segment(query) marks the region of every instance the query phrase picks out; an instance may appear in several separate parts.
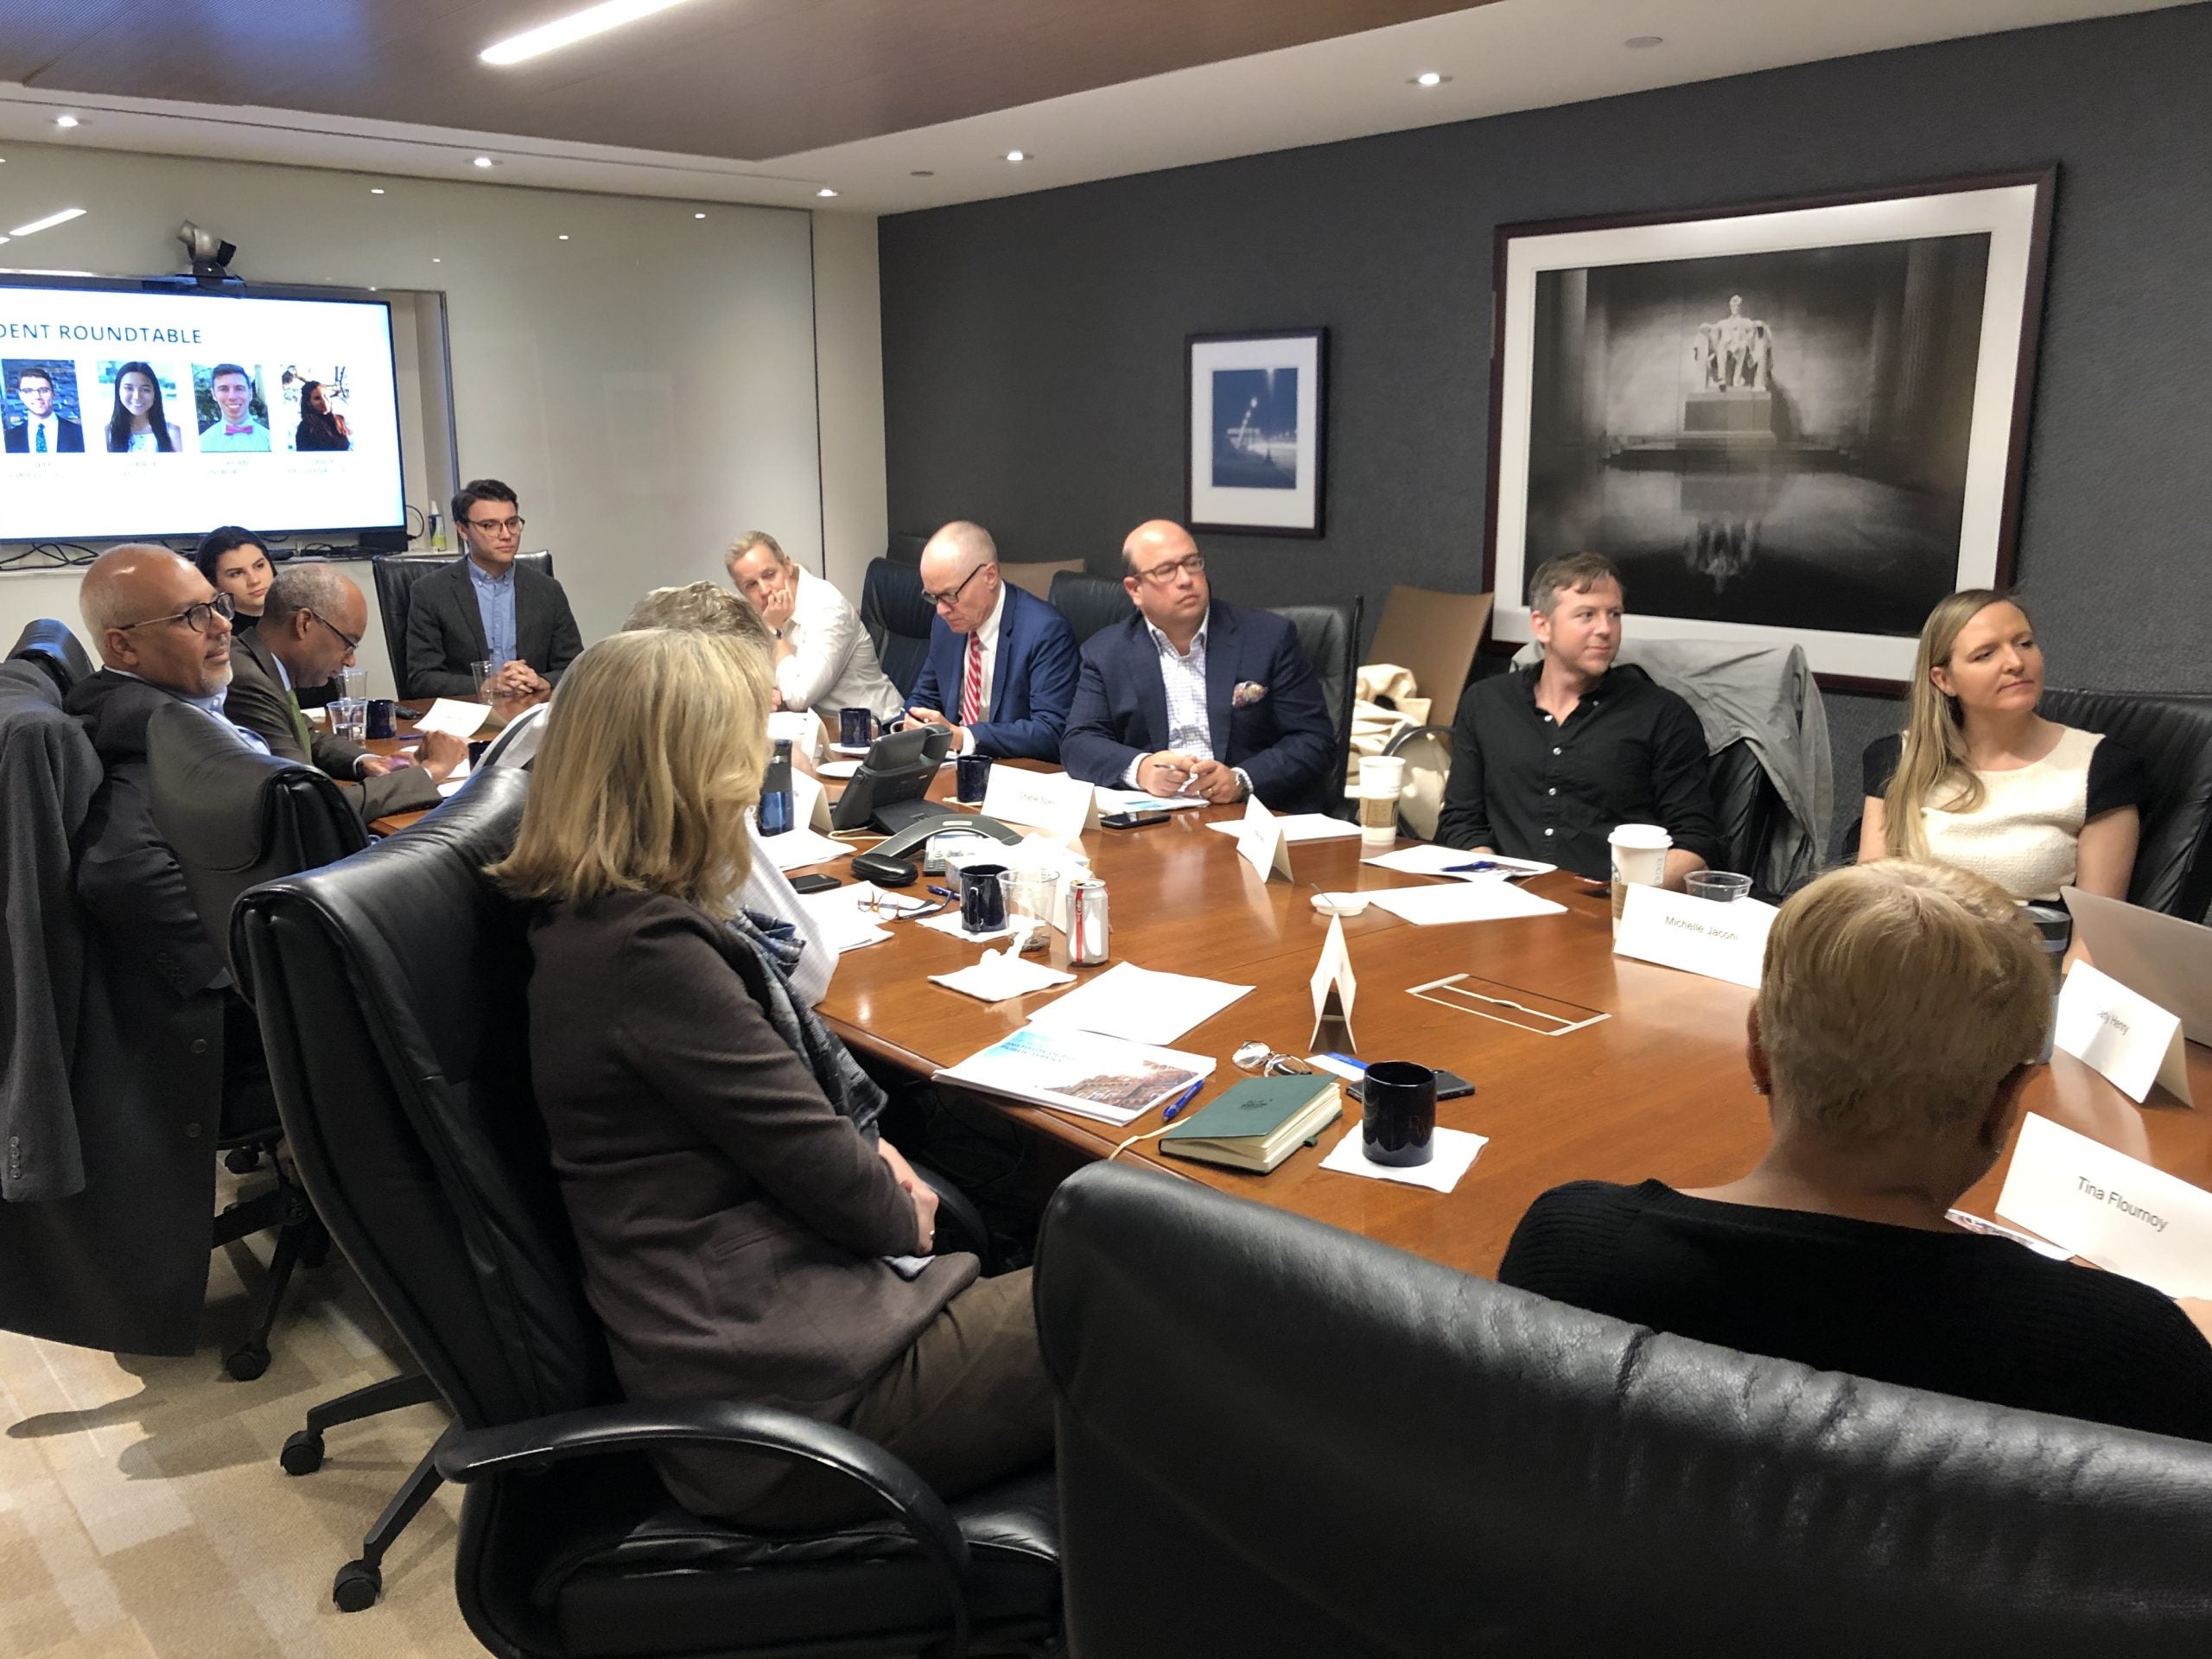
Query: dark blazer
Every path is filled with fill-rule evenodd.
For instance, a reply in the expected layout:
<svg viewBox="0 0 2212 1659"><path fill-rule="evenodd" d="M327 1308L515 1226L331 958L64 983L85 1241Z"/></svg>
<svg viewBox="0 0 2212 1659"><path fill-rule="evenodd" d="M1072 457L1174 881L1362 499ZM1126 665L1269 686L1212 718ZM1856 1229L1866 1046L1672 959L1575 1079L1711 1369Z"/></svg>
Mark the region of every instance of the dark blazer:
<svg viewBox="0 0 2212 1659"><path fill-rule="evenodd" d="M480 612L465 556L416 582L410 594L405 645L407 696L474 697L477 690L468 667L488 654ZM557 580L519 562L514 567L517 648L522 658L554 684L583 647L564 591Z"/></svg>
<svg viewBox="0 0 2212 1659"><path fill-rule="evenodd" d="M906 1281L880 1258L918 1249L912 1205L863 1133L829 1103L804 1060L775 1033L759 1001L758 963L697 908L665 896L617 893L577 906L554 906L533 925L529 1015L531 1077L583 1265L587 1297L606 1328L616 1374L632 1399L728 1398L781 1407L823 1421L842 1422L866 1389L978 1272L973 1255L949 1255ZM682 1452L661 1463L672 1491L696 1514L737 1515L773 1486L779 1471L711 1452Z"/></svg>
<svg viewBox="0 0 2212 1659"><path fill-rule="evenodd" d="M1056 607L1011 583L1006 583L988 716L970 728L976 753L1058 762L1063 734L1078 678L1077 649L1071 628ZM908 698L910 706L939 710L957 721L969 637L955 632L939 616L933 619L926 663Z"/></svg>
<svg viewBox="0 0 2212 1659"><path fill-rule="evenodd" d="M232 657L232 677L224 709L233 723L259 734L277 758L316 767L339 782L340 790L365 824L391 813L427 810L441 804L436 784L423 768L410 766L357 782L354 765L366 751L336 736L310 730L312 749L303 748L291 715L291 702L276 659L256 630L234 634Z"/></svg>
<svg viewBox="0 0 2212 1659"><path fill-rule="evenodd" d="M1319 682L1288 621L1270 613L1237 607L1215 598L1207 621L1207 706L1211 746L1216 759L1244 770L1262 804L1282 811L1325 811L1341 804L1330 798L1337 741ZM1083 646L1078 684L1062 745L1063 761L1071 774L1093 783L1119 785L1133 760L1166 747L1169 727L1165 685L1156 645L1140 612L1095 635ZM1239 685L1259 687L1261 694L1243 707L1232 706Z"/></svg>
<svg viewBox="0 0 2212 1659"><path fill-rule="evenodd" d="M55 453L83 453L85 449L83 430L79 423L56 417L57 430ZM28 423L10 425L6 429L4 439L5 453L30 454L30 428Z"/></svg>

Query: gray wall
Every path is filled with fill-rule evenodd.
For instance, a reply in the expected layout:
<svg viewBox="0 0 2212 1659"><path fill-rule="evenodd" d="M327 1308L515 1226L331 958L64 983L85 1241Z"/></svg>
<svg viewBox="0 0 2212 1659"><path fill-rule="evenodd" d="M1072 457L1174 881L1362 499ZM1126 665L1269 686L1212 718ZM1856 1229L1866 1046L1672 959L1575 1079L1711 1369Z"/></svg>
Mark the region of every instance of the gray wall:
<svg viewBox="0 0 2212 1659"><path fill-rule="evenodd" d="M2053 683L2211 691L2212 415L2212 7L2012 33L887 219L880 230L891 526L923 532L955 516L982 521L1011 559L1084 558L1103 574L1135 523L1182 512L1183 337L1192 332L1325 324L1332 332L1326 536L1319 541L1217 535L1202 538L1224 595L1265 604L1364 591L1373 616L1394 582L1471 590L1480 586L1487 443L1492 232L1499 222L1669 209L2059 164L2060 175L2017 577L2044 632ZM1858 751L1897 718L1893 702L1831 696L1841 822L1856 814Z"/></svg>

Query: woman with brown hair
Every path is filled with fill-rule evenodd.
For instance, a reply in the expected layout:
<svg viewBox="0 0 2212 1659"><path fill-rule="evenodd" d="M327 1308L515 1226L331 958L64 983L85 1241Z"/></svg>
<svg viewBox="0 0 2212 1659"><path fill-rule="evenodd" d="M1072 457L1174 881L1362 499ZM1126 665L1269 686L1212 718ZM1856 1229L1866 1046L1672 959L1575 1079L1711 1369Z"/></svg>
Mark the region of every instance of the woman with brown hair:
<svg viewBox="0 0 2212 1659"><path fill-rule="evenodd" d="M846 1426L882 1444L949 1498L1050 1457L1052 1421L1025 1271L983 1281L973 1255L932 1256L936 1195L876 1129L884 1098L791 991L785 974L788 928L738 907L752 857L747 821L766 772L772 683L764 654L736 638L652 628L601 640L575 660L552 702L516 849L489 874L537 905L529 1014L532 1077L584 1268L586 1294L606 1329L618 1377L634 1400L733 1397ZM858 1490L814 1471L724 1452L685 1449L660 1459L671 1491L694 1512L780 1528L834 1524L868 1510Z"/></svg>
<svg viewBox="0 0 2212 1659"><path fill-rule="evenodd" d="M2044 685L2044 658L2027 614L2018 601L1989 589L1954 593L1938 604L1924 626L1916 657L1905 732L1871 743L1864 755L1865 810L1859 855L1861 863L1891 856L1930 860L1972 870L1994 881L2018 900L2056 902L2066 885L2124 899L2132 874L2146 785L2140 760L2108 739L2044 719L2036 711Z"/></svg>

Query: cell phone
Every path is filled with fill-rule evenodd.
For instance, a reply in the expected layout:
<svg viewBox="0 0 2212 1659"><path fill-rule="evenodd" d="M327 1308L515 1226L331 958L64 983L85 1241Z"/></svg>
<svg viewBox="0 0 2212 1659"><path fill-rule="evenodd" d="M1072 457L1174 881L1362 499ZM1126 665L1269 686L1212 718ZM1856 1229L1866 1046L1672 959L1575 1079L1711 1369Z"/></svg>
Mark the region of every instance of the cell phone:
<svg viewBox="0 0 2212 1659"><path fill-rule="evenodd" d="M1141 810L1102 816L1099 821L1102 827L1111 829L1129 829L1151 825L1166 821L1171 815L1166 810Z"/></svg>
<svg viewBox="0 0 2212 1659"><path fill-rule="evenodd" d="M1437 1099L1440 1102L1471 1096L1476 1092L1476 1085L1447 1069L1436 1068ZM1363 1104L1363 1084L1351 1082L1345 1086L1344 1093L1355 1101Z"/></svg>
<svg viewBox="0 0 2212 1659"><path fill-rule="evenodd" d="M840 879L831 874L818 873L792 878L791 884L794 892L802 895L816 893L833 889L841 885Z"/></svg>

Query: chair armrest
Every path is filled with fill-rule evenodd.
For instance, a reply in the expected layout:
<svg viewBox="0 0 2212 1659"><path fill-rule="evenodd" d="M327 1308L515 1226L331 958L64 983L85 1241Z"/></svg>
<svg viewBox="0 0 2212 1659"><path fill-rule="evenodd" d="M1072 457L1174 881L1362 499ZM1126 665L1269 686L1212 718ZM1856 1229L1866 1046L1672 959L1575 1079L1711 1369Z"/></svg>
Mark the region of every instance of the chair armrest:
<svg viewBox="0 0 2212 1659"><path fill-rule="evenodd" d="M909 1533L945 1579L951 1610L951 1637L940 1652L948 1659L964 1654L969 1630L968 1591L973 1570L969 1544L943 1501L910 1467L874 1442L841 1426L822 1423L789 1411L729 1401L638 1402L575 1411L477 1429L452 1428L434 1450L435 1465L442 1479L461 1485L481 1477L537 1472L569 1459L684 1444L758 1452L831 1471L865 1489Z"/></svg>
<svg viewBox="0 0 2212 1659"><path fill-rule="evenodd" d="M916 1176L933 1191L938 1198L938 1243L942 1246L949 1231L955 1247L970 1249L980 1259L983 1276L993 1276L998 1265L994 1241L979 1211L967 1194L944 1175L918 1160L907 1160Z"/></svg>

